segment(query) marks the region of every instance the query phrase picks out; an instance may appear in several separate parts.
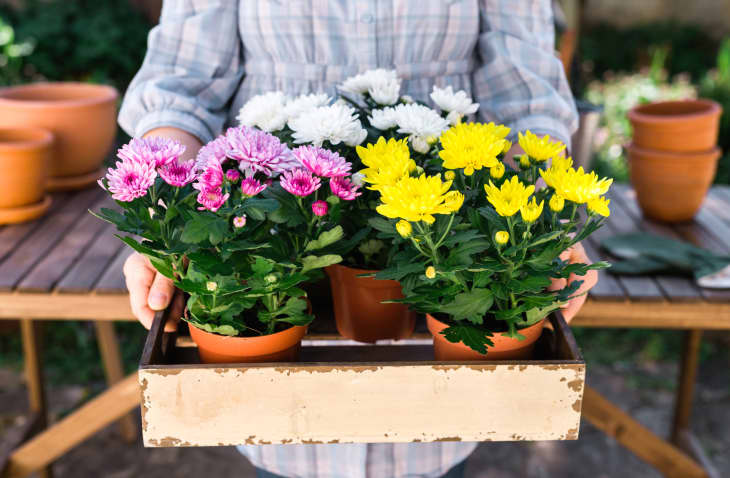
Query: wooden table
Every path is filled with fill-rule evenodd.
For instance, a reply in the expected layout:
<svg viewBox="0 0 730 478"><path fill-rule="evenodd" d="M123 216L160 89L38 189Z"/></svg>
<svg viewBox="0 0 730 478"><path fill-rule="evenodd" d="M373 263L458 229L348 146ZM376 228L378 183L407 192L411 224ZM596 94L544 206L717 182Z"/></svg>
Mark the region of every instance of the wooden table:
<svg viewBox="0 0 730 478"><path fill-rule="evenodd" d="M134 321L128 304L121 269L128 252L113 235L114 228L91 216L87 211L112 204L99 189L90 189L79 193L54 195L54 202L47 216L35 222L0 228L0 319L21 319L30 408L36 418L22 430L13 431L0 448L0 467L9 476L24 476L47 466L68 450L111 422L123 418L140 403L136 374L123 378L112 321ZM713 476L713 472L689 432L689 421L702 331L710 329L730 330L730 292L699 289L688 279L672 277L615 277L602 270L600 280L573 325L585 327L618 328L681 329L686 331L679 379L672 437L664 441L633 420L590 387L586 387L583 408L585 418L668 476L681 477ZM38 337L38 324L44 320L87 320L95 322L110 388L72 414L30 440L24 441L36 423L43 428L46 411ZM684 239L717 252L730 254L730 188L714 188L694 222L670 227L642 220L630 188L616 184L611 194L612 215L606 226L585 243L590 256L610 260L597 249L602 238L618 233L642 230ZM128 438L137 432L128 417L121 427ZM7 442L12 439L22 446L10 447Z"/></svg>

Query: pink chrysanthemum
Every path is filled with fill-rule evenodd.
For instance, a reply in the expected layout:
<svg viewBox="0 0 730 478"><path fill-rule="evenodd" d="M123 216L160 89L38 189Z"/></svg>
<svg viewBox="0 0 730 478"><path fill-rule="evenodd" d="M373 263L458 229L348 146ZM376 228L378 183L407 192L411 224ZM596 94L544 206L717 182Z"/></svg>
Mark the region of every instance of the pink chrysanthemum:
<svg viewBox="0 0 730 478"><path fill-rule="evenodd" d="M328 205L327 201L319 200L312 203L312 210L315 215L320 217L326 215L328 211Z"/></svg>
<svg viewBox="0 0 730 478"><path fill-rule="evenodd" d="M277 138L269 133L245 126L230 128L225 133L229 148L227 152L227 156L238 161L240 170L247 171L247 176L259 172L263 173L269 176L284 172L296 167L297 163L288 147Z"/></svg>
<svg viewBox="0 0 730 478"><path fill-rule="evenodd" d="M291 194L302 197L308 196L321 187L321 180L305 168L301 168L290 171L285 171L282 175L280 181L282 187Z"/></svg>
<svg viewBox="0 0 730 478"><path fill-rule="evenodd" d="M206 189L210 190L218 188L222 185L224 176L221 164L215 159L211 158L197 178L197 184L202 185L198 190Z"/></svg>
<svg viewBox="0 0 730 478"><path fill-rule="evenodd" d="M245 226L246 225L247 217L244 215L240 216L238 216L233 218L233 224L235 228L241 228Z"/></svg>
<svg viewBox="0 0 730 478"><path fill-rule="evenodd" d="M227 159L226 155L229 148L227 139L226 139L225 135L221 135L212 141L203 146L199 151L195 161L196 161L196 170L201 171L205 169L210 160L214 160L220 164L224 163Z"/></svg>
<svg viewBox="0 0 730 478"><path fill-rule="evenodd" d="M130 202L147 194L147 190L154 184L157 174L153 164L131 160L116 162L116 169L110 168L106 175L107 183L106 188L101 180L98 182L102 188L106 189L112 194L112 198L119 201Z"/></svg>
<svg viewBox="0 0 730 478"><path fill-rule="evenodd" d="M359 190L359 186L355 185L350 179L343 177L338 177L330 179L330 188L333 194L341 199L349 201L354 199L362 194Z"/></svg>
<svg viewBox="0 0 730 478"><path fill-rule="evenodd" d="M158 171L160 176L167 184L176 187L182 187L194 181L196 177L195 170L195 160L190 160L181 162L176 160L159 167Z"/></svg>
<svg viewBox="0 0 730 478"><path fill-rule="evenodd" d="M197 183L192 186L198 190L197 201L201 205L197 210L209 210L215 212L226 202L229 197L229 194L223 194L220 187L207 189L204 184Z"/></svg>
<svg viewBox="0 0 730 478"><path fill-rule="evenodd" d="M351 163L347 162L344 158L337 153L323 148L312 146L301 146L292 151L294 155L301 165L305 167L314 174L321 177L339 177L348 175L351 169Z"/></svg>
<svg viewBox="0 0 730 478"><path fill-rule="evenodd" d="M241 188L243 196L251 197L255 196L261 192L268 186L251 177L244 179L241 184Z"/></svg>
<svg viewBox="0 0 730 478"><path fill-rule="evenodd" d="M241 175L239 171L234 169L230 169L226 171L225 175L228 180L234 183L238 181L239 180Z"/></svg>
<svg viewBox="0 0 730 478"><path fill-rule="evenodd" d="M149 137L147 138L135 138L118 150L118 157L123 160L151 164L155 167L159 167L173 161L177 161L185 151L186 147L178 142L167 138L159 137Z"/></svg>

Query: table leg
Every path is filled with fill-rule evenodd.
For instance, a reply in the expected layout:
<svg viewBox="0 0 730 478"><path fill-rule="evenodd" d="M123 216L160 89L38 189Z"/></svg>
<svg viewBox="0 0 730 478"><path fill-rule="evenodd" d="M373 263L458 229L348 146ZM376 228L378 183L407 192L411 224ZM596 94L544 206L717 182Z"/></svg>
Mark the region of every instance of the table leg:
<svg viewBox="0 0 730 478"><path fill-rule="evenodd" d="M114 328L114 323L98 321L94 323L100 352L104 365L107 382L110 387L119 382L125 378L121 356ZM138 436L136 422L132 414L126 414L117 423L121 434L124 440L130 443L134 442Z"/></svg>
<svg viewBox="0 0 730 478"><path fill-rule="evenodd" d="M689 428L692 410L693 397L699 359L699 353L701 342L702 330L687 330L684 334L678 386L676 397L671 440L676 443L680 438L682 431Z"/></svg>
<svg viewBox="0 0 730 478"><path fill-rule="evenodd" d="M29 405L30 410L38 414L39 426L40 430L46 428L48 421L47 405L46 400L43 379L43 374L41 357L40 328L40 323L29 319L24 319L20 321L21 325L21 333L23 348L25 373L27 382ZM53 478L52 470L50 464L39 472L42 478Z"/></svg>

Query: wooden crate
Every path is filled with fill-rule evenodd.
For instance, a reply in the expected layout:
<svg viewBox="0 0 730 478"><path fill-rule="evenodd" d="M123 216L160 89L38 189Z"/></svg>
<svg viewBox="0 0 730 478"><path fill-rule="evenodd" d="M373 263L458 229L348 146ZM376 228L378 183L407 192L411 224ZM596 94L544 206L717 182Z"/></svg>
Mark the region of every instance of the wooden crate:
<svg viewBox="0 0 730 478"><path fill-rule="evenodd" d="M138 374L142 391L142 423L144 443L148 447L238 445L247 444L415 442L454 441L577 440L585 377L585 365L571 332L559 314L549 317L554 330L546 329L537 345L536 360L475 363L438 362L433 360L432 346L425 340L405 340L396 345L352 345L340 340L343 345L332 345L333 341L305 340L298 363L234 364L200 364L196 348L189 341L183 347L173 334L162 333L165 317L159 313L149 333Z"/></svg>

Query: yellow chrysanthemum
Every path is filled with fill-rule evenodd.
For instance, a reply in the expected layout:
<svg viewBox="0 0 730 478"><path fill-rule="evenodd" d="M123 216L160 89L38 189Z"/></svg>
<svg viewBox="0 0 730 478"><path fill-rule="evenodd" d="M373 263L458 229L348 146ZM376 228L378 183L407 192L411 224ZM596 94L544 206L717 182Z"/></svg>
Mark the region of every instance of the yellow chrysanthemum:
<svg viewBox="0 0 730 478"><path fill-rule="evenodd" d="M519 164L522 169L528 169L532 166L529 156L526 154L524 154L519 156Z"/></svg>
<svg viewBox="0 0 730 478"><path fill-rule="evenodd" d="M539 205L534 197L532 199L520 208L521 217L523 221L527 223L531 223L535 221L539 218L543 211L544 201L540 201Z"/></svg>
<svg viewBox="0 0 730 478"><path fill-rule="evenodd" d="M423 221L430 224L435 221L434 214L449 214L459 209L463 203L463 195L455 191L448 191L453 181L442 181L440 175L428 176L424 175L417 177L405 177L392 186L381 189L381 200L382 204L377 207L377 212L389 218L400 218L410 222Z"/></svg>
<svg viewBox="0 0 730 478"><path fill-rule="evenodd" d="M598 197L587 202L587 207L589 211L602 216L606 217L610 216L610 212L609 208L610 200L604 197Z"/></svg>
<svg viewBox="0 0 730 478"><path fill-rule="evenodd" d="M486 123L487 124L481 123L485 131L490 133L502 139L506 138L509 134L511 130L510 128L504 125L500 124L495 124L494 122Z"/></svg>
<svg viewBox="0 0 730 478"><path fill-rule="evenodd" d="M436 270L434 266L428 266L425 271L425 276L429 279L434 279L436 276Z"/></svg>
<svg viewBox="0 0 730 478"><path fill-rule="evenodd" d="M565 144L559 141L552 141L549 135L539 137L528 130L523 134L518 132L518 140L519 144L523 149L527 155L536 160L541 162L557 156L562 151L566 148Z"/></svg>
<svg viewBox="0 0 730 478"><path fill-rule="evenodd" d="M552 159L551 165L551 169L560 170L566 170L572 167L573 164L572 157L559 156Z"/></svg>
<svg viewBox="0 0 730 478"><path fill-rule="evenodd" d="M498 244L502 245L506 244L509 240L509 234L506 230L501 230L495 233L495 240Z"/></svg>
<svg viewBox="0 0 730 478"><path fill-rule="evenodd" d="M490 168L498 163L497 157L502 151L506 140L494 133L497 127L493 124L471 123L460 123L453 126L442 134L440 138L442 150L439 154L443 162L443 167L449 169L463 169L466 176L472 175L475 170L480 170L485 167Z"/></svg>
<svg viewBox="0 0 730 478"><path fill-rule="evenodd" d="M513 176L510 180L506 181L499 188L490 181L489 185L484 186L487 196L487 200L494 206L497 213L502 216L509 217L517 213L528 201L529 197L533 194L535 187L534 185L525 186L522 182L520 182L517 176Z"/></svg>
<svg viewBox="0 0 730 478"><path fill-rule="evenodd" d="M410 157L410 152L406 140L396 140L392 138L387 141L381 136L375 144L369 144L365 147L357 146L356 151L362 162L367 168L361 171L364 176L363 180L371 185L367 188L374 190L380 190L385 187L392 185L416 169L416 164Z"/></svg>
<svg viewBox="0 0 730 478"><path fill-rule="evenodd" d="M494 166L490 168L490 176L495 179L499 179L504 175L505 171L505 167L503 163L499 162Z"/></svg>
<svg viewBox="0 0 730 478"><path fill-rule="evenodd" d="M612 179L604 178L599 180L598 176L594 172L586 173L581 166L578 170L571 168L566 170L551 168L540 173L547 185L553 188L557 194L561 196L565 199L579 204L586 203L603 195L607 192L613 181Z"/></svg>
<svg viewBox="0 0 730 478"><path fill-rule="evenodd" d="M401 220L396 223L396 230L403 238L407 238L411 236L412 232L412 227L410 223L404 220Z"/></svg>
<svg viewBox="0 0 730 478"><path fill-rule="evenodd" d="M502 152L505 154L510 150L513 144L511 141L505 140L505 141Z"/></svg>
<svg viewBox="0 0 730 478"><path fill-rule="evenodd" d="M446 171L444 174L445 179L448 180L453 180L455 179L455 175L454 171L453 171L449 170L451 171Z"/></svg>
<svg viewBox="0 0 730 478"><path fill-rule="evenodd" d="M563 197L558 194L554 194L549 201L549 208L554 212L561 212L564 208L565 201Z"/></svg>

